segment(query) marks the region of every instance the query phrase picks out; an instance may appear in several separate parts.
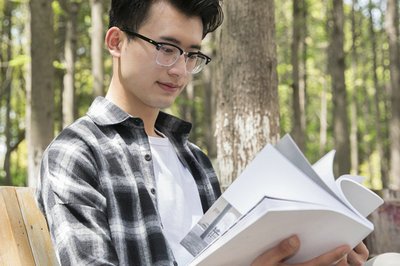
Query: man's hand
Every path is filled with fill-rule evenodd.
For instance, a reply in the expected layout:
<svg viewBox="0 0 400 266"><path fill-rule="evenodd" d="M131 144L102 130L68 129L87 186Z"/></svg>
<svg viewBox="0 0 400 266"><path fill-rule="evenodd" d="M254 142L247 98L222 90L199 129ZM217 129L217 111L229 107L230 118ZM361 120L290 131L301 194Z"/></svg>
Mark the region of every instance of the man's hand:
<svg viewBox="0 0 400 266"><path fill-rule="evenodd" d="M367 248L363 242L361 242L348 254L336 265L341 266L345 266L349 265L354 266L360 266L364 264L367 260L369 255L369 252Z"/></svg>
<svg viewBox="0 0 400 266"><path fill-rule="evenodd" d="M275 247L269 250L261 255L254 261L253 260L252 266L278 266L288 265L283 262L286 258L294 254L298 250L300 246L300 242L297 236L293 236L284 240L279 244ZM353 252L350 247L345 245L337 248L331 251L313 259L307 262L295 265L302 266L319 266L326 265L328 266L340 261L339 263L347 263L347 258L353 260L357 260L365 255L365 246L361 248L360 243ZM351 264L338 264L341 265L353 265Z"/></svg>

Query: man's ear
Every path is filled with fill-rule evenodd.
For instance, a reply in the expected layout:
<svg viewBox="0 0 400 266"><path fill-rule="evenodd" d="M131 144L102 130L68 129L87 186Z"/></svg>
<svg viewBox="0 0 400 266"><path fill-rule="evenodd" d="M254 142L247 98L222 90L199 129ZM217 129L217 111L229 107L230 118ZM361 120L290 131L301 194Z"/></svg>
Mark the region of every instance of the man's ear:
<svg viewBox="0 0 400 266"><path fill-rule="evenodd" d="M107 31L105 40L107 49L109 50L110 54L114 57L120 57L122 44L123 37L123 33L120 29L116 27L112 27Z"/></svg>

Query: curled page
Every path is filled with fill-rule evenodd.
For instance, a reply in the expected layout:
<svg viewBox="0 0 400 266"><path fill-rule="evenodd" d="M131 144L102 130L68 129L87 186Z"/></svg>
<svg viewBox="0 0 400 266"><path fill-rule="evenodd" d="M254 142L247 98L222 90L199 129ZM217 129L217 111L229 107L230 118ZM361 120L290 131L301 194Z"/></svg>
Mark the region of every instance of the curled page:
<svg viewBox="0 0 400 266"><path fill-rule="evenodd" d="M357 178L349 178L352 176L346 175L348 176L343 176L338 179L337 182L340 187L343 194L349 202L362 216L366 217L370 214L383 203L383 199L378 196L377 194L353 180Z"/></svg>

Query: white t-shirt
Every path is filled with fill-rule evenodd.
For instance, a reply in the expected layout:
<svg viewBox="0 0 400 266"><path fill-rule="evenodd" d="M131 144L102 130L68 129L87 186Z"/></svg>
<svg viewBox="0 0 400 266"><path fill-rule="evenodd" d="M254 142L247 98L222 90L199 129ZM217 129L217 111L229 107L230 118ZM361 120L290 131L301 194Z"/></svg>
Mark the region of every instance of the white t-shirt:
<svg viewBox="0 0 400 266"><path fill-rule="evenodd" d="M178 265L185 265L189 264L193 257L180 243L180 242L203 215L203 212L197 187L194 179L189 170L185 168L178 158L174 149L168 138L149 137L153 161L154 170L158 195L158 207L163 227L163 232L173 252Z"/></svg>

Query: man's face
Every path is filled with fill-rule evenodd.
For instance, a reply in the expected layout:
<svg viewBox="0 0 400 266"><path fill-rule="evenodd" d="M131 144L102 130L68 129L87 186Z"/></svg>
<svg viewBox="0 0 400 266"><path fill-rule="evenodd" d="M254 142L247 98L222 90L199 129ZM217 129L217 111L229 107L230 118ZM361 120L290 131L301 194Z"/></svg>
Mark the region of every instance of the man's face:
<svg viewBox="0 0 400 266"><path fill-rule="evenodd" d="M160 66L156 62L157 50L155 46L139 38L135 38L128 42L126 34L121 51L119 71L121 84L126 97L130 105L136 105L137 107L158 109L167 107L171 105L187 83L191 75L186 72L185 57L182 55L174 65L167 67ZM149 11L149 15L147 19L137 32L138 33L158 42L166 42L174 44L181 48L183 51L192 52L198 51L201 43L203 26L200 17L189 17L183 14L168 3L164 1L160 1L153 4Z"/></svg>

